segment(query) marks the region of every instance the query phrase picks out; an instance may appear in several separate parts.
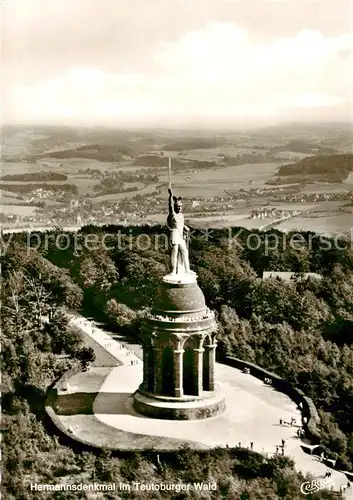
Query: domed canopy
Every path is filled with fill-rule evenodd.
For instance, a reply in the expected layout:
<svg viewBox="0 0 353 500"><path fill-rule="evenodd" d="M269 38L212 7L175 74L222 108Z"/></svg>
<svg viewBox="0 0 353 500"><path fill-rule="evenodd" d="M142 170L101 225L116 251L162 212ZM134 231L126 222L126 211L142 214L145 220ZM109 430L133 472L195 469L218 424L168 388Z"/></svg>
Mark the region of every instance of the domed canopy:
<svg viewBox="0 0 353 500"><path fill-rule="evenodd" d="M203 293L196 282L192 283L172 283L162 282L157 292L157 293L154 305L154 309L158 311L171 312L185 312L183 313L202 311L206 308L205 299Z"/></svg>

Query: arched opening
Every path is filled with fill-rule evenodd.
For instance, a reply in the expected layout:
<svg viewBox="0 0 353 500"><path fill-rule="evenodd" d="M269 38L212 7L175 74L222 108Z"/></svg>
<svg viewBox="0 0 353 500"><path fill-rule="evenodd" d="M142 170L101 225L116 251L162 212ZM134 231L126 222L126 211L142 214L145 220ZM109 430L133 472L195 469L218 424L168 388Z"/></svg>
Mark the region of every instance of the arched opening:
<svg viewBox="0 0 353 500"><path fill-rule="evenodd" d="M162 360L162 368L161 372L162 380L162 394L168 396L174 396L174 363L173 350L170 346L163 349Z"/></svg>
<svg viewBox="0 0 353 500"><path fill-rule="evenodd" d="M208 335L204 340L203 345L204 349L203 356L203 368L202 372L203 376L203 390L205 391L209 391L210 389L210 352L208 347L206 346L211 345L211 339Z"/></svg>
<svg viewBox="0 0 353 500"><path fill-rule="evenodd" d="M205 391L209 391L210 389L210 362L209 358L210 358L209 354L209 350L206 346L203 355L203 390Z"/></svg>
<svg viewBox="0 0 353 500"><path fill-rule="evenodd" d="M195 395L194 370L194 353L192 349L186 348L183 355L183 385L184 395Z"/></svg>
<svg viewBox="0 0 353 500"><path fill-rule="evenodd" d="M195 369L195 358L194 347L192 339L189 339L184 346L183 361L183 385L184 395L197 395L197 390L195 376L196 378Z"/></svg>

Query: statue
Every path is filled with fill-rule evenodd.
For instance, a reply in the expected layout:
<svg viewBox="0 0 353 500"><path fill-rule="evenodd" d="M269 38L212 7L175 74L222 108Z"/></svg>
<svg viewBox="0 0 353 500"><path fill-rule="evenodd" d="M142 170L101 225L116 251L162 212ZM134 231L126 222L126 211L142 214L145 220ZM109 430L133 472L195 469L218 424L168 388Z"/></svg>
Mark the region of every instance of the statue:
<svg viewBox="0 0 353 500"><path fill-rule="evenodd" d="M182 212L182 206L181 197L177 198L173 194L170 186L168 190L169 196L169 214L167 220L167 226L171 232L170 242L171 242L172 249L171 253L172 275L194 274L194 272L190 271L189 258L186 239L189 229L184 223L184 216Z"/></svg>

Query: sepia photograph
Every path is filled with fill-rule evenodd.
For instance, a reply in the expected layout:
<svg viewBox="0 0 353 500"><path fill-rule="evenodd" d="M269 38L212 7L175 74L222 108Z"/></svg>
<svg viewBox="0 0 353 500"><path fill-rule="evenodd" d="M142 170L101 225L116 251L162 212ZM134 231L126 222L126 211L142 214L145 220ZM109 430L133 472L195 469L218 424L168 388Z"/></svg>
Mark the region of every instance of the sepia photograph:
<svg viewBox="0 0 353 500"><path fill-rule="evenodd" d="M2 30L0 218L1 326L1 497L5 500L353 500L353 0L3 0L1 4Z"/></svg>

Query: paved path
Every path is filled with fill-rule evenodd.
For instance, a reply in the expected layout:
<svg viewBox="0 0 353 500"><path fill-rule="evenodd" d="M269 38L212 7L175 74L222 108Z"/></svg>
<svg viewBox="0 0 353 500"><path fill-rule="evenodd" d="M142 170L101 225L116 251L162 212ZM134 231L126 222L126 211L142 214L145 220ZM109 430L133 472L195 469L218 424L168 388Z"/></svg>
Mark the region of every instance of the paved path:
<svg viewBox="0 0 353 500"><path fill-rule="evenodd" d="M116 429L115 432L151 436L165 440L169 438L199 444L201 449L217 446L237 446L240 442L242 447L249 447L253 441L253 450L273 456L282 439L285 439L285 454L294 459L296 470L311 474L315 478L323 477L328 468L315 457L307 454L300 448L300 441L296 436L297 426L279 425L279 417L288 422L294 417L297 423L301 423L301 416L295 404L285 395L275 390L258 379L226 365L216 363L216 379L226 397L227 410L221 415L204 420L190 421L175 421L145 418L133 411L131 395L143 380L143 362L129 349L125 348L121 342L115 340L104 330L82 316L76 314L70 316L70 321L78 327L108 353L115 358L120 366L112 368L102 384L93 404L93 409L96 419L103 424L102 428ZM339 490L341 486L347 484L346 475L331 469L334 489ZM344 498L353 498L353 492L348 490ZM75 384L76 392L85 392L81 386ZM69 423L70 417L65 417Z"/></svg>
<svg viewBox="0 0 353 500"><path fill-rule="evenodd" d="M80 329L110 355L114 357L117 361L116 365L132 366L138 365L140 370L142 370L143 364L142 359L136 356L133 350L125 345L124 343L113 339L111 335L97 326L95 322L84 317L78 314L70 314L70 323Z"/></svg>

